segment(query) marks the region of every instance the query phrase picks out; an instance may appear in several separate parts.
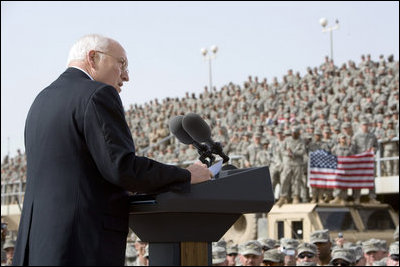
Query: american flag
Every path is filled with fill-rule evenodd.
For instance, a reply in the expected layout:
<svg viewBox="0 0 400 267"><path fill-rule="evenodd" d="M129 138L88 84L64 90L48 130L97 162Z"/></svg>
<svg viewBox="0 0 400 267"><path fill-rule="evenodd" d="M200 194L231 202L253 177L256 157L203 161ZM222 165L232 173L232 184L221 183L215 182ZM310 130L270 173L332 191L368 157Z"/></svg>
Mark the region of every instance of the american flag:
<svg viewBox="0 0 400 267"><path fill-rule="evenodd" d="M336 156L324 150L318 150L310 153L309 178L309 182L310 186L321 188L339 188L343 189L352 188L359 189L363 188L374 189L374 154L371 150L363 153L349 156Z"/></svg>

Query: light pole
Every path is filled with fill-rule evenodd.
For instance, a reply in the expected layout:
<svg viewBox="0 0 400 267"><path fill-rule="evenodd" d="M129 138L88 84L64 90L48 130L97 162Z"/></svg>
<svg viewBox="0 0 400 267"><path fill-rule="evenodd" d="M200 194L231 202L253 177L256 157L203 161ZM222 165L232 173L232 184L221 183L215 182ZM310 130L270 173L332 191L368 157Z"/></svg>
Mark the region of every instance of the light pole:
<svg viewBox="0 0 400 267"><path fill-rule="evenodd" d="M322 17L319 21L320 24L323 28L322 32L329 32L330 34L330 42L331 58L333 61L333 42L332 31L335 30L339 29L339 21L337 20L335 21L335 25L330 27L326 27L328 22L326 18Z"/></svg>
<svg viewBox="0 0 400 267"><path fill-rule="evenodd" d="M214 45L210 47L211 52L208 56L208 51L206 48L202 48L201 51L202 54L204 58L204 60L208 60L209 62L209 86L210 86L209 90L211 93L212 89L212 68L211 63L212 59L216 58L216 54L218 50L218 47L215 45Z"/></svg>

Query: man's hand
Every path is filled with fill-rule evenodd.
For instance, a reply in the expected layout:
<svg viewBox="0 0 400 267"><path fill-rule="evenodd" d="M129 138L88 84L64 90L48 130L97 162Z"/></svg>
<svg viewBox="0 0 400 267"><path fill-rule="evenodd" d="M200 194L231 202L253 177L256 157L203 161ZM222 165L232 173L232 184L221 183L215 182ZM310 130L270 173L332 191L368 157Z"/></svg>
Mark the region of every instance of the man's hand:
<svg viewBox="0 0 400 267"><path fill-rule="evenodd" d="M195 184L207 181L211 179L212 175L211 171L207 168L207 165L200 162L197 162L187 167L187 170L189 170L191 174L191 184Z"/></svg>

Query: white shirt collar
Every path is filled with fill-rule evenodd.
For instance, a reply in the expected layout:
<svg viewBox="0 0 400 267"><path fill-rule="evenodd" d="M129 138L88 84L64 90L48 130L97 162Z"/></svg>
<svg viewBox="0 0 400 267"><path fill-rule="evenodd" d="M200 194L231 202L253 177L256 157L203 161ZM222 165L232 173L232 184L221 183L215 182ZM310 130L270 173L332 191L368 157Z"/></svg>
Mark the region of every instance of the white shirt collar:
<svg viewBox="0 0 400 267"><path fill-rule="evenodd" d="M80 70L86 74L91 80L94 80L86 71L79 67L75 66L70 66L73 68L79 69Z"/></svg>

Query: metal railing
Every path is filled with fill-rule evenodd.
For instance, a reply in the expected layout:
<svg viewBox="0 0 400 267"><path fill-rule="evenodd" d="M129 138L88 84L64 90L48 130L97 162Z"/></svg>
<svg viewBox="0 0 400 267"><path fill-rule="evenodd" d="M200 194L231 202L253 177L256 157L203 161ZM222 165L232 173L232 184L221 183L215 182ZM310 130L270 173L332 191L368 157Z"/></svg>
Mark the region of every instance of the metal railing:
<svg viewBox="0 0 400 267"><path fill-rule="evenodd" d="M376 177L374 178L381 177L382 171L382 167L381 169L382 162L392 160L399 160L399 156L391 157L381 157L382 149L382 141L380 140L378 140L378 150L377 150L375 159L376 163ZM399 137L397 136L390 140L389 142L397 142L399 141ZM398 173L397 174L398 176Z"/></svg>
<svg viewBox="0 0 400 267"><path fill-rule="evenodd" d="M1 205L8 205L17 204L20 208L23 201L23 199L25 192L23 189L26 182L21 178L15 181L1 181ZM382 162L390 160L399 160L399 156L393 157L381 157L382 146L382 142L378 139L378 148L375 159L376 163L376 178L381 177L382 172L381 168ZM164 138L158 142L138 152L140 154L146 153L150 149L174 137L171 135ZM189 161L166 163L172 165L177 165L183 167L189 165L199 160L189 160ZM230 158L229 164L232 164L232 160L238 160L244 157L241 155L231 155ZM396 137L391 140L393 142L398 142L400 137ZM219 158L217 156L216 162Z"/></svg>

